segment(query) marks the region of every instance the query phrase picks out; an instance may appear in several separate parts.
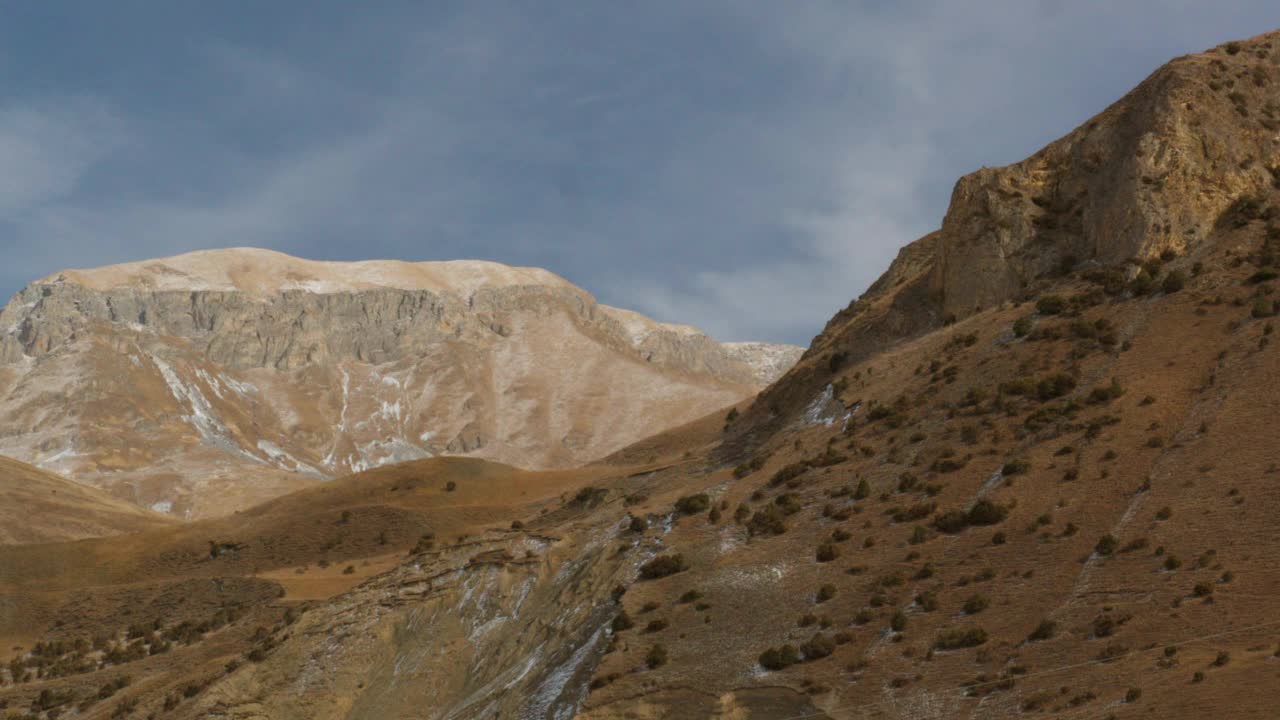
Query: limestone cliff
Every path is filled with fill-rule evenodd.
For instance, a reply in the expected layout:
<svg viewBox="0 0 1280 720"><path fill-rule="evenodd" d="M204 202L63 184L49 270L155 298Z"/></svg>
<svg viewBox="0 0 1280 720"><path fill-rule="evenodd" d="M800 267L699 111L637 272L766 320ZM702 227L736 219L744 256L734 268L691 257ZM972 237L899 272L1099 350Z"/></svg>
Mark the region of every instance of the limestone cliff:
<svg viewBox="0 0 1280 720"><path fill-rule="evenodd" d="M174 258L82 271L64 271L29 285L0 314L0 452L55 469L157 510L196 515L239 508L319 478L442 453L477 455L531 468L580 464L747 397L785 370L801 351L787 346L723 345L690 327L657 323L635 313L597 304L590 294L547 271L474 261L319 263L262 250L240 249L194 253Z"/></svg>

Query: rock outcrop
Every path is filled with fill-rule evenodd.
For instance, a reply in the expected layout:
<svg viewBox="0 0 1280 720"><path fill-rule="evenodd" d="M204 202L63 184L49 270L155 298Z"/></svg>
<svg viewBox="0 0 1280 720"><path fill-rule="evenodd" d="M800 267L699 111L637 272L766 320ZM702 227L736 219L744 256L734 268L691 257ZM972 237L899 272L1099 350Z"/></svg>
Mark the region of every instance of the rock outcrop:
<svg viewBox="0 0 1280 720"><path fill-rule="evenodd" d="M832 318L787 378L763 393L745 424L739 448L793 415L828 382L835 368L882 351L902 341L1005 303L1030 300L1049 282L1067 272L1095 267L1123 267L1131 278L1139 261L1170 253L1191 253L1238 208L1247 212L1259 194L1280 182L1280 54L1280 33L1273 32L1172 60L1096 117L1018 164L975 171L958 180L940 229L903 248L887 272L860 297Z"/></svg>
<svg viewBox="0 0 1280 720"><path fill-rule="evenodd" d="M262 250L239 249L195 253L168 259L83 271L64 271L29 285L0 314L0 437L0 452L63 472L155 510L195 515L229 511L321 478L436 454L476 455L532 468L577 465L747 397L788 368L801 350L787 346L721 344L691 327L661 324L635 313L597 304L589 294L547 271L474 261L319 263Z"/></svg>

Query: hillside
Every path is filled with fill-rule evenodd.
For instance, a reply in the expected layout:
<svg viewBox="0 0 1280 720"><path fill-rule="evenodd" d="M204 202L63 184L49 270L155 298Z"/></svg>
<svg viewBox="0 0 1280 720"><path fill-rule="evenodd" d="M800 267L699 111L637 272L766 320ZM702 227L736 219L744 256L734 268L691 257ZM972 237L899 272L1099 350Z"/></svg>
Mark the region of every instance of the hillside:
<svg viewBox="0 0 1280 720"><path fill-rule="evenodd" d="M166 525L169 521L164 517L31 466L0 456L0 544L41 543L136 532Z"/></svg>
<svg viewBox="0 0 1280 720"><path fill-rule="evenodd" d="M84 717L263 718L505 718L994 719L1272 718L1280 667L1278 478L1280 237L1280 32L1177 58L1092 121L1023 162L961 178L941 229L904 248L882 279L832 320L796 366L757 397L657 433L582 469L534 473L474 460L436 460L387 467L294 494L230 517L136 535L50 545L0 547L0 607L9 609L0 647L22 644L0 687L0 702L42 718L75 705Z"/></svg>
<svg viewBox="0 0 1280 720"><path fill-rule="evenodd" d="M324 263L251 248L202 252L126 265L62 272L30 284L0 314L0 452L69 476L141 506L187 518L224 514L329 478L392 463L441 455L483 457L534 469L575 466L749 396L790 367L801 350L764 344L720 344L690 327L657 323L636 313L597 304L589 294L545 270L474 261Z"/></svg>

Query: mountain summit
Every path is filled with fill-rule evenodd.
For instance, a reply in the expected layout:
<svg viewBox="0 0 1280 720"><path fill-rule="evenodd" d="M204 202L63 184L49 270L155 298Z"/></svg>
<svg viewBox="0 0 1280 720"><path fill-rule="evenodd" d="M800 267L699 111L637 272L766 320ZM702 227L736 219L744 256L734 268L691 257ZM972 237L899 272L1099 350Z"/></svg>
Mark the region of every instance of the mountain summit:
<svg viewBox="0 0 1280 720"><path fill-rule="evenodd" d="M230 511L319 479L431 455L472 455L534 468L577 465L747 397L791 366L801 349L785 346L716 342L692 327L659 323L633 312L598 304L590 294L548 271L479 261L320 263L260 249L227 249L88 270L65 270L30 284L0 314L0 452L77 478L151 509L195 515Z"/></svg>

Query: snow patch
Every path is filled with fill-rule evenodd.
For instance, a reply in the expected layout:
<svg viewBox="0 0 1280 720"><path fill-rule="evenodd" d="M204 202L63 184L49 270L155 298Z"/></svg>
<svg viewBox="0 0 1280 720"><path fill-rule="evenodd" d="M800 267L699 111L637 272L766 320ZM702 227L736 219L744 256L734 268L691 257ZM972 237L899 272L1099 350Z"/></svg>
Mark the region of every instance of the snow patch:
<svg viewBox="0 0 1280 720"><path fill-rule="evenodd" d="M829 382L820 394L806 408L801 419L807 425L819 425L830 426L836 422L842 408L834 398L834 388ZM844 415L846 422L849 415Z"/></svg>
<svg viewBox="0 0 1280 720"><path fill-rule="evenodd" d="M182 418L195 428L205 443L229 452L238 454L258 462L263 462L260 458L246 451L233 441L229 431L216 416L215 411L209 401L195 384L184 384L172 367L166 361L152 355L151 360L159 370L171 393L180 406L185 404L192 412Z"/></svg>

